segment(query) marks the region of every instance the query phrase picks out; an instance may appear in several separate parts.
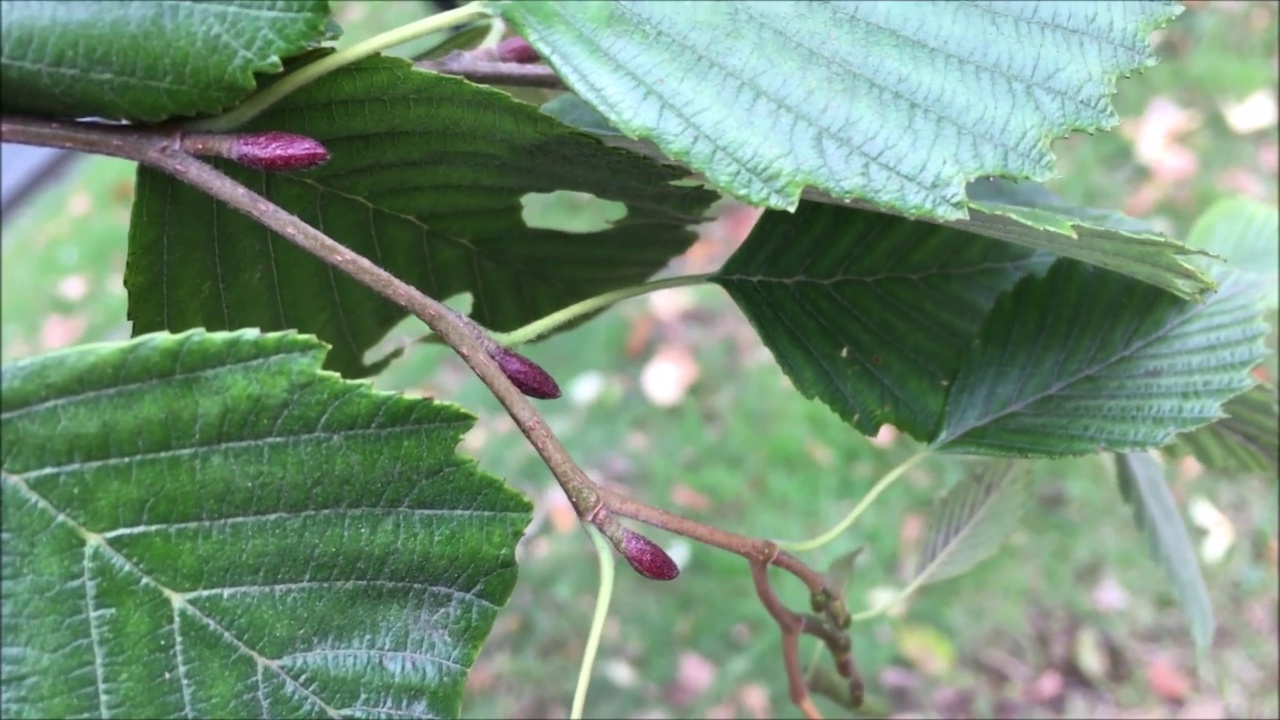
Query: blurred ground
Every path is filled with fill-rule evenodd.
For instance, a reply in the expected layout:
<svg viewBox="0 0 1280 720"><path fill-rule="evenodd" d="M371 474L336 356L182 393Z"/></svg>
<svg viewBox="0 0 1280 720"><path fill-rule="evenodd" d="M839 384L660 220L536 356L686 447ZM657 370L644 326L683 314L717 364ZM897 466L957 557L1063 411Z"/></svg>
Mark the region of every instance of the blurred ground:
<svg viewBox="0 0 1280 720"><path fill-rule="evenodd" d="M1220 627L1211 651L1197 659L1179 612L1100 459L1037 463L1037 500L1004 552L965 577L926 589L900 614L855 627L856 656L868 684L867 715L905 717L955 716L1181 718L1277 717L1277 486L1273 478L1219 477L1189 462L1177 468L1175 492L1191 512L1196 540L1212 537L1230 548L1205 567ZM814 535L843 515L874 480L914 451L914 444L887 432L872 441L858 436L823 406L798 396L728 298L716 288L668 291L629 301L571 333L528 348L528 354L557 375L568 397L542 406L552 427L594 477L671 509L753 535L797 539ZM1058 141L1061 177L1052 187L1069 200L1152 218L1180 238L1195 216L1218 199L1240 193L1274 203L1277 197L1277 4L1260 2L1196 3L1158 39L1163 64L1119 84L1120 131ZM790 717L775 628L755 599L744 565L734 557L675 538L657 537L685 568L678 582L645 582L622 565L587 711L595 717ZM471 674L466 714L474 718L566 716L597 582L595 559L562 495L496 403L456 360L437 347L417 345L391 368L378 385L455 400L481 415L466 441L468 451L537 501L537 516L521 548L522 580ZM122 283L133 172L127 163L95 157L4 222L2 352L7 359L77 343L128 337ZM963 472L955 461L933 460L916 467L841 544L806 556L818 568L854 546L866 545L849 600L855 612L902 584L922 539L923 519L937 490ZM755 211L732 207L669 272L704 272L715 268L749 230ZM344 3L349 38L367 36L351 25L371 15L364 3ZM408 321L383 344L390 349L422 333ZM557 213L577 214L574 198L559 198ZM789 603L802 604L802 592L783 581ZM37 253L18 273L12 258ZM824 713L840 717L840 709L820 698Z"/></svg>

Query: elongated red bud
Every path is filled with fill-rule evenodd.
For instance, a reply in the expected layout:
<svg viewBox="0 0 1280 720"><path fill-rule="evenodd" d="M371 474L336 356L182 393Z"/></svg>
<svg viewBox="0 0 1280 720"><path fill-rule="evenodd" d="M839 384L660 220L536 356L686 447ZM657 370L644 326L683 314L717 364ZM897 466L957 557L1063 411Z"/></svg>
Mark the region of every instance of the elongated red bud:
<svg viewBox="0 0 1280 720"><path fill-rule="evenodd" d="M228 153L229 158L245 166L270 172L296 171L310 169L326 162L330 157L328 149L317 140L300 134L277 131L237 135L233 140Z"/></svg>
<svg viewBox="0 0 1280 720"><path fill-rule="evenodd" d="M679 575L680 570L670 556L658 545L651 540L629 529L623 528L622 553L631 566L641 575L652 580L667 581L675 579Z"/></svg>
<svg viewBox="0 0 1280 720"><path fill-rule="evenodd" d="M540 55L525 39L513 36L502 40L496 48L497 59L503 62L526 64L537 63L540 59Z"/></svg>
<svg viewBox="0 0 1280 720"><path fill-rule="evenodd" d="M554 399L561 397L561 391L554 379L542 368L531 360L510 349L493 343L486 350L516 387L527 396L539 399Z"/></svg>

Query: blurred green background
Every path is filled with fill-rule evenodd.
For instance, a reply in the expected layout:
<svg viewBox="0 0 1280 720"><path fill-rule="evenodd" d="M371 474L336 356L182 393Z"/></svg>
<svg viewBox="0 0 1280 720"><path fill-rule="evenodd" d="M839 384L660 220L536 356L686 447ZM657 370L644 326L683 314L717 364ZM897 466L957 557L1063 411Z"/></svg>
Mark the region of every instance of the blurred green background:
<svg viewBox="0 0 1280 720"><path fill-rule="evenodd" d="M1190 515L1193 538L1229 544L1204 565L1219 624L1212 650L1197 659L1180 613L1115 487L1107 459L1036 463L1034 503L1004 551L965 577L926 588L901 613L854 627L855 654L868 686L867 715L966 717L1277 717L1277 485L1273 478L1214 475L1188 460L1174 468L1174 491ZM625 303L574 331L526 349L562 382L567 398L541 406L549 423L592 476L657 504L746 534L794 539L812 536L843 516L874 480L915 451L915 443L889 432L863 439L824 407L796 394L738 311L717 288L669 291ZM1277 201L1277 9L1275 2L1198 2L1155 38L1163 63L1119 84L1117 131L1066 138L1054 146L1062 161L1053 188L1068 200L1151 218L1178 238L1216 200L1237 195ZM458 360L440 347L412 344L424 328L406 321L374 353L407 348L377 385L456 401L480 414L465 449L537 502L536 519L521 547L522 579L471 675L466 713L470 718L566 716L596 589L596 560L559 489L496 403ZM797 717L787 698L776 628L754 597L745 565L736 557L654 532L685 569L676 583L649 583L622 566L587 708L588 717ZM133 176L129 162L88 157L4 218L2 356L6 360L73 344L128 337L122 281ZM805 557L820 568L854 547L865 546L848 600L855 611L870 606L907 580L933 498L966 470L957 459L932 459L916 467L842 540ZM755 212L727 203L722 218L703 227L699 242L667 272L706 272L717 266L749 229ZM337 2L346 43L422 15L421 3ZM597 209L588 200L559 195L529 208L552 221L572 222ZM785 601L803 606L802 589L780 577ZM817 700L829 717L846 713L824 699Z"/></svg>

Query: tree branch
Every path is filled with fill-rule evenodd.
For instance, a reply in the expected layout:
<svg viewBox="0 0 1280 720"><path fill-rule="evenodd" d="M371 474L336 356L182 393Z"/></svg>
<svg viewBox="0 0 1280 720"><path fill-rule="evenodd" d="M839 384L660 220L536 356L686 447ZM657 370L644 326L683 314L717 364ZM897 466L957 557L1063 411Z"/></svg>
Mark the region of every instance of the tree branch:
<svg viewBox="0 0 1280 720"><path fill-rule="evenodd" d="M83 123L65 123L4 115L0 119L0 140L85 151L128 159L166 172L245 214L321 260L352 277L426 323L463 360L497 398L558 481L582 521L594 525L612 540L622 536L616 516L630 518L739 555L749 561L760 599L782 629L784 661L791 684L793 701L810 717L820 717L806 690L798 659L798 635L807 632L821 637L836 658L838 671L847 679L853 671L847 635L848 614L838 593L829 589L823 576L793 556L779 551L775 542L743 536L673 514L597 486L574 461L538 413L485 349L485 336L468 320L210 165L185 152L181 136L153 129ZM769 584L767 569L772 563L800 579L811 592L813 610L824 617L796 614L783 606Z"/></svg>
<svg viewBox="0 0 1280 720"><path fill-rule="evenodd" d="M443 74L458 76L479 84L564 90L565 85L556 72L546 65L508 62L487 59L472 52L454 51L439 59L420 61L414 64L416 68Z"/></svg>
<svg viewBox="0 0 1280 720"><path fill-rule="evenodd" d="M213 167L181 150L174 138L154 130L141 130L127 127L51 122L5 115L0 121L0 135L6 141L82 150L134 160L172 175L253 218L296 245L367 286L420 319L442 338L462 359L498 399L559 482L582 519L589 519L599 512L601 501L596 485L580 469L531 404L487 354L480 341L464 325L463 320L444 306Z"/></svg>

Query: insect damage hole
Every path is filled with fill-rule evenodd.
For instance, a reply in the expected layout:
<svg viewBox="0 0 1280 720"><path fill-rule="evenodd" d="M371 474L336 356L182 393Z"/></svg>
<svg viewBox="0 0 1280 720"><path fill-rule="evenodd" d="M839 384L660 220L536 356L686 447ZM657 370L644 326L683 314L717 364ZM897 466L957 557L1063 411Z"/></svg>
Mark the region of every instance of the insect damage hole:
<svg viewBox="0 0 1280 720"><path fill-rule="evenodd" d="M599 198L589 193L562 190L549 193L528 193L521 197L523 220L528 228L543 229L582 234L598 232L610 229L614 224L627 216L628 209L623 203Z"/></svg>

